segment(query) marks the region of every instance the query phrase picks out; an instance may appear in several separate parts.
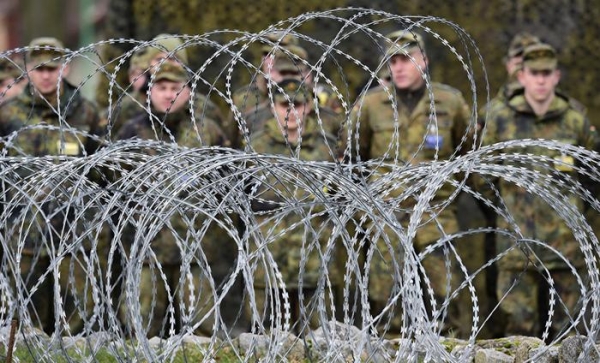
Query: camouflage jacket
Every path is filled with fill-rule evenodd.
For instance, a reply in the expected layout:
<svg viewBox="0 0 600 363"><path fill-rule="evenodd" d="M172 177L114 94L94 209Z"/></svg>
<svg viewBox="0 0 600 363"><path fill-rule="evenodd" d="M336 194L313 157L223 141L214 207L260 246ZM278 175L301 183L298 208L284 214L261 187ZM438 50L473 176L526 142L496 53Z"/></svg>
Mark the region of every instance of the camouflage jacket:
<svg viewBox="0 0 600 363"><path fill-rule="evenodd" d="M112 112L108 120L108 110L104 110L104 116L107 120L111 133L113 139L119 139L118 135L121 128L126 122L143 114L147 114L147 105L148 99L146 94L141 92L134 92L129 95L126 95L115 104L113 104ZM194 118L199 121L209 118L211 123L216 123L221 129L225 129L227 123L220 110L207 96L197 93L194 95ZM228 137L224 142L224 146L228 146ZM190 108L187 103L185 108ZM190 116L188 120L191 120L191 114Z"/></svg>
<svg viewBox="0 0 600 363"><path fill-rule="evenodd" d="M449 159L466 152L470 146L467 139L463 140L466 134L469 120L469 109L463 97L459 91L448 86L432 82L431 89L437 124L429 121L432 113L430 106L431 101L427 89L416 103L410 114L402 99L396 95L397 109L393 108L394 89L379 86L367 92L355 105L352 112L349 126L350 138L345 134L342 140L350 143L351 158L356 159L358 155L363 162L375 159L388 163L395 163L399 165L417 165L434 161L436 157L440 160ZM436 193L435 200L444 200L455 190L447 184ZM384 173L392 169L388 167L378 167L377 172ZM395 121L394 112L398 113ZM392 195L399 193L397 190Z"/></svg>
<svg viewBox="0 0 600 363"><path fill-rule="evenodd" d="M487 145L503 141L525 139L543 139L554 140L568 144L592 149L596 138L587 118L573 107L566 97L556 94L546 113L542 116L537 116L527 102L523 94L519 93L510 98L507 103L498 105L490 111L489 120L483 142ZM502 179L498 183L502 199L515 221L516 226L508 223L504 217L497 222L499 227L513 230L517 226L524 239L536 239L555 248L577 266L583 266L583 261L579 245L575 240L571 231L552 207L539 196L531 193L510 180ZM528 169L536 170L561 184L559 179L565 177L578 177L573 170L574 160L571 156L563 154L557 150L533 146L525 146L521 148L512 148L506 152L544 156L548 158L549 168L558 172L553 174L539 166L525 165ZM564 263L552 252L540 246L530 245L532 249L548 268L564 267ZM517 248L501 261L504 266L518 268L525 266L526 261L525 256L530 250L524 245L522 250ZM499 234L498 243L501 251L515 245L515 240ZM570 196L572 205L581 209L583 203L568 191L565 184L565 191L561 195ZM539 184L540 191L545 190L543 177L529 182ZM523 164L519 163L511 166L522 168Z"/></svg>
<svg viewBox="0 0 600 363"><path fill-rule="evenodd" d="M16 246L20 238L24 239L24 254L41 253L45 255L50 247L49 241L58 242L67 239L73 239L72 235L64 235L78 230L80 226L74 227L69 224L78 222L72 217L66 217L66 213L77 214L72 201L77 199L71 186L77 183L82 191L85 185L94 188L93 184L86 184L97 175L91 171L88 179L80 181L77 175L60 176L59 180L50 182L46 180L38 181L41 175L46 175L37 171L48 172L47 168L52 163L61 162L57 156L77 157L94 153L100 144L103 132L96 107L88 101L70 84L63 82L59 102L43 99L39 96L32 95L28 89L0 107L0 132L3 140L5 152L11 157L29 157L56 156L56 158L38 160L26 158L21 160L23 167L17 167L11 175L19 179L10 184L5 182L4 196L13 200L12 215L8 218L21 218L27 223L38 224L28 229L28 233L23 236L11 226L9 230L4 231L6 237ZM35 207L32 201L24 198L24 192L39 203ZM13 185L22 188L18 191L11 189ZM36 184L36 189L23 189ZM23 207L18 206L18 201L23 201ZM33 160L30 164L25 160Z"/></svg>
<svg viewBox="0 0 600 363"><path fill-rule="evenodd" d="M152 229L155 233L151 238L151 248L159 262L166 265L176 265L181 263L182 251L202 251L210 263L219 257L218 242L229 237L210 219L204 217L186 203L202 208L204 201L194 201L194 190L178 190L179 182L187 178L185 171L175 177L167 175L168 180L164 180L164 194L176 196L169 207L173 216L164 222L165 226L157 231ZM223 146L225 137L219 126L207 117L201 122L193 123L189 109L185 108L177 112L165 114L154 112L152 117L147 114L140 114L123 125L119 131L117 138L121 140L133 139L161 141L189 148L197 148L207 146ZM158 153L157 149L141 147L141 152L153 155ZM135 233L130 233L126 238L125 245L128 250ZM196 241L190 236L199 236L201 230L205 234L201 241ZM203 231L203 224L212 222L208 230ZM150 176L143 182L153 183ZM145 186L135 186L137 190ZM145 211L139 211L140 215L144 215ZM146 237L144 233L137 234ZM193 245L198 242L202 245Z"/></svg>
<svg viewBox="0 0 600 363"><path fill-rule="evenodd" d="M44 156L51 155L58 155L79 156L92 154L98 147L105 132L95 105L82 97L80 92L67 82L63 82L63 90L60 96L60 102L43 99L30 93L27 89L17 97L4 104L0 108L0 136L4 137L4 145L10 155Z"/></svg>
<svg viewBox="0 0 600 363"><path fill-rule="evenodd" d="M486 112L507 103L509 99L524 92L523 86L515 79L511 79L504 84L499 90L495 97L494 97L483 107L479 110L478 121L481 130L486 120ZM571 107L585 115L587 115L587 108L580 101L568 96L559 90L555 91L560 97L567 98Z"/></svg>
<svg viewBox="0 0 600 363"><path fill-rule="evenodd" d="M145 112L138 114L123 125L117 134L117 139L122 140L136 138L143 140L154 140L175 143L181 146L190 147L215 146L224 146L226 142L226 138L219 125L211 119L206 118L200 121L193 122L189 109L185 108L176 112L164 114L152 110L152 117Z"/></svg>
<svg viewBox="0 0 600 363"><path fill-rule="evenodd" d="M231 147L239 149L242 145L245 132L251 132L257 122L262 122L272 117L272 113L269 104L267 92L254 83L240 88L233 92L232 97L233 106L235 106L242 118L242 125L240 126L234 115L233 111L230 111L227 124L230 128L226 132L230 137L231 143Z"/></svg>
<svg viewBox="0 0 600 363"><path fill-rule="evenodd" d="M261 248L267 248L272 255L285 282L289 288L297 288L301 271L302 257L304 257L303 273L301 279L304 287L315 287L321 274L322 260L319 256L319 249L324 255L330 232L331 224L327 222L325 216L317 216L317 212L322 212L318 198L310 191L300 187L293 187L297 182L296 178L302 179L302 176L287 172L274 174L271 169L263 170L256 179L256 183L250 188L253 208L265 243ZM299 151L297 143L287 143L276 119L271 117L262 129L251 135L251 146L258 153L265 155L276 155L290 157L304 161L334 161L331 150L335 141L328 135L323 135L314 118L306 118ZM255 276L255 285L261 287L267 286L265 280L265 272L260 261ZM322 192L326 186L311 181L311 186L317 189L314 193ZM331 277L337 276L332 270L334 256L326 266ZM307 215L311 222L307 225L301 222ZM261 176L265 179L259 181Z"/></svg>

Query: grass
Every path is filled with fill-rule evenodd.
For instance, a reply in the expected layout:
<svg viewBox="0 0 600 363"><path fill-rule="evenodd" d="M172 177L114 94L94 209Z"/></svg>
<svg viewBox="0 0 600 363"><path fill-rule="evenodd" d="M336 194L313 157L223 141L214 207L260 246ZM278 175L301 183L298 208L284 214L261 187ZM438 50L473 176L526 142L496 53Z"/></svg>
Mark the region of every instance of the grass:
<svg viewBox="0 0 600 363"><path fill-rule="evenodd" d="M141 363L150 363L145 359L138 359L131 353L123 353L120 357L116 357L114 353L105 348L101 348L93 355L86 355L86 351L81 350L69 349L65 351L56 351L56 353L49 353L40 350L36 351L32 351L23 346L19 346L13 353L13 362L28 363L48 362L57 363L89 362L108 363L136 362ZM179 349L172 359L167 359L168 362L178 363L201 362L205 357L204 352L199 348L194 348ZM224 347L218 351L216 355L212 357L216 362L223 363L236 363L240 362L240 358L232 348L228 347ZM0 348L0 362L6 362L6 352L4 348ZM290 363L303 363L308 362L308 360L290 360Z"/></svg>

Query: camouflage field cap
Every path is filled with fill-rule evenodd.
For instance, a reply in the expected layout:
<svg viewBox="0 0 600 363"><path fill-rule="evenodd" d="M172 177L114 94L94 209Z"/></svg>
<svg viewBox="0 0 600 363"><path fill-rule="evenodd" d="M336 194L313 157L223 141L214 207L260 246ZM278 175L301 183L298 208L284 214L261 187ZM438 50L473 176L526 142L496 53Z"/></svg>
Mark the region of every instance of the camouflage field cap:
<svg viewBox="0 0 600 363"><path fill-rule="evenodd" d="M138 50L131 55L129 62L129 68L130 70L135 69L139 69L143 70L147 68L148 68L148 60L145 51L141 50Z"/></svg>
<svg viewBox="0 0 600 363"><path fill-rule="evenodd" d="M419 50L423 52L425 49L425 44L422 36L412 31L406 30L400 30L392 32L386 35L386 38L393 42L394 44L388 48L387 55L401 54L405 54L409 53L414 50Z"/></svg>
<svg viewBox="0 0 600 363"><path fill-rule="evenodd" d="M15 65L14 61L6 57L2 57L0 60L0 82L10 78L17 78L22 75L23 71L16 65Z"/></svg>
<svg viewBox="0 0 600 363"><path fill-rule="evenodd" d="M183 64L188 65L188 58L186 49L182 48L183 40L174 35L170 34L160 34L154 38L151 43L145 51L145 55L148 62L154 58L161 53L169 53L173 57L177 59L183 63Z"/></svg>
<svg viewBox="0 0 600 363"><path fill-rule="evenodd" d="M542 43L538 37L531 34L527 32L520 32L513 37L510 43L508 50L507 57L510 58L522 56L524 49L528 46L533 44Z"/></svg>
<svg viewBox="0 0 600 363"><path fill-rule="evenodd" d="M524 49L523 54L523 66L533 70L552 70L556 69L558 63L557 56L556 52L554 48L548 44L543 43L539 43L528 46Z"/></svg>
<svg viewBox="0 0 600 363"><path fill-rule="evenodd" d="M164 80L175 82L188 82L188 76L187 72L184 67L180 65L173 62L164 62L163 64L157 65L155 69L154 80L155 83Z"/></svg>
<svg viewBox="0 0 600 363"><path fill-rule="evenodd" d="M273 48L275 44L283 47L293 45L298 45L299 42L297 37L289 33L279 30L270 32L263 38L269 42L261 47L263 55L269 53Z"/></svg>
<svg viewBox="0 0 600 363"><path fill-rule="evenodd" d="M273 68L280 72L284 71L291 72L300 72L300 68L305 66L300 59L306 60L308 56L307 51L303 48L297 45L289 45L280 49L279 49L274 52L274 61Z"/></svg>
<svg viewBox="0 0 600 363"><path fill-rule="evenodd" d="M33 39L29 45L27 56L28 63L36 67L42 65L49 67L56 68L62 65L63 61L63 57L66 53L62 42L55 38L49 37L43 37L39 38Z"/></svg>
<svg viewBox="0 0 600 363"><path fill-rule="evenodd" d="M274 98L276 102L283 102L302 103L306 103L310 98L308 91L304 85L301 81L294 78L288 78L283 80L277 84L276 93L274 94ZM290 101L284 96L287 95Z"/></svg>

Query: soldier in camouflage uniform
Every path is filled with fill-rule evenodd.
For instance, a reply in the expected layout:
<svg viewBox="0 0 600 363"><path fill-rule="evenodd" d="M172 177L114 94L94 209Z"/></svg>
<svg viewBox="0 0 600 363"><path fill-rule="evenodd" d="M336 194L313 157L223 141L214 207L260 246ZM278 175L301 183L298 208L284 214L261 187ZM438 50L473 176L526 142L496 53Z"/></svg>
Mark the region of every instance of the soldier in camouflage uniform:
<svg viewBox="0 0 600 363"><path fill-rule="evenodd" d="M287 35L280 42L281 48L276 48L266 45L262 47L262 55L260 69L264 74L257 75L255 82L236 90L232 95L233 104L240 113L250 134L261 128L264 123L273 116L270 105L268 81L275 85L286 78L302 79L302 65L301 60L307 57L306 51L297 45L297 39ZM242 143L242 133L232 111L229 117L232 130L227 135L235 135L232 146L237 149Z"/></svg>
<svg viewBox="0 0 600 363"><path fill-rule="evenodd" d="M130 60L130 79L131 89L129 94L122 95L120 99L113 105L109 128L113 136L117 134L124 123L139 114L145 113L148 100L146 93L150 76L149 71L166 58L168 62L174 62L187 66L188 62L187 50L183 47L184 43L174 35L162 34L154 38L151 45L133 54ZM218 107L205 95L196 92L194 96L194 118L199 119L208 118L214 121L223 129L227 128L226 121ZM108 110L105 110L105 118L108 118ZM187 84L185 88L190 89L191 85Z"/></svg>
<svg viewBox="0 0 600 363"><path fill-rule="evenodd" d="M349 129L352 134L350 140L358 140L358 150L353 151L353 158L360 156L360 160L382 159L390 163L399 162L410 164L427 163L433 161L436 154L438 159L450 158L466 151L466 145L461 145L461 140L467 129L469 111L464 99L459 91L446 85L431 83L431 91L435 100L436 124L430 123L430 97L421 73L426 69L428 60L424 52L424 42L420 35L405 31L395 39L396 43L390 47L387 53L391 75L391 83L389 87L380 86L372 89L358 100L353 110ZM394 252L390 252L381 237L375 241L378 249L369 266L369 296L373 315L379 314L390 301L391 292L402 283L394 279L393 261L402 261L403 252L399 243L393 243ZM451 203L442 210L435 210L440 213L433 219L431 213L424 213L424 221L430 220L417 230L413 245L419 253L445 235L458 232L455 205ZM455 288L459 277L455 272L456 263L452 261L452 276L447 276L443 251L439 248L426 256L422 262L431 283L439 309L447 294L448 278L452 278L451 285ZM452 300L444 329L458 335L467 333L457 320L458 316L456 301ZM402 321L401 312L391 312L391 325L387 333L391 335L400 334ZM456 189L446 184L436 194L431 204L436 204L447 199ZM396 212L398 220L406 226L412 205L406 200L405 210ZM381 166L370 176L373 183L390 169ZM398 197L403 191L395 189L388 197ZM397 107L395 111L389 93L396 97ZM387 235L393 240L391 230L386 229ZM470 314L470 308L462 314ZM420 71L411 60L421 67ZM398 119L393 118L396 110Z"/></svg>
<svg viewBox="0 0 600 363"><path fill-rule="evenodd" d="M213 292L206 274L198 263L191 263L189 278L194 281L186 281L185 286L179 285L183 253L180 247L191 250L201 242L201 249L210 267L217 287L228 272L235 258L233 254L237 249L230 236L219 227L217 223L181 206L174 206L176 210L165 227L152 238L151 248L157 259L150 256L146 257L140 276L140 309L144 326L148 326L146 333L149 337L158 336L166 336L169 332L164 323L169 309L169 294L183 290L183 294L177 293L176 303L181 311L189 312L192 307L188 305L191 290L199 298L194 302L195 314L179 324L189 327L205 319L196 329L197 333L209 336L213 333L214 318L206 313L214 307ZM208 146L223 146L226 142L225 134L213 120L206 118L200 121L193 127L191 114L187 106L191 94L181 93L189 79L187 71L180 65L174 62L165 62L154 67L155 76L150 93L152 117L146 113L140 114L123 125L117 137L122 140L135 138L175 143L179 146L189 148ZM198 235L206 223L211 223L200 241L191 239L190 235ZM121 315L124 323L130 320L126 305L122 305ZM161 272L156 264L160 263ZM193 128L199 129L199 135ZM201 200L194 204L201 205ZM127 241L127 246L134 241ZM166 277L164 282L161 273ZM194 290L189 289L190 283ZM193 230L196 234L189 234ZM169 285L167 290L165 283Z"/></svg>
<svg viewBox="0 0 600 363"><path fill-rule="evenodd" d="M273 62L270 71L266 64L270 61L268 49L264 47L263 71L268 74L271 81L275 84L285 79L296 79L304 82L304 86L312 93L315 87L312 82L313 78L311 73L302 61L308 59L308 54L305 49L295 44L289 44L281 49L272 50ZM234 105L240 110L244 110L241 116L248 128L250 134L263 128L266 122L273 117L271 103L269 99L266 81L263 76L263 82L257 81L257 87L247 86L235 92L233 96ZM314 108L309 111L316 118L315 107L319 107L319 116L325 129L333 135L337 136L341 122L339 115L341 104L329 86L318 84L317 89L317 102L311 102ZM238 124L230 115L231 124ZM236 143L241 146L243 139ZM255 102L254 106L249 102Z"/></svg>
<svg viewBox="0 0 600 363"><path fill-rule="evenodd" d="M529 45L539 43L539 38L526 32L522 32L515 35L511 41L506 55L503 60L508 78L491 101L479 110L478 123L478 129L483 128L486 109L491 109L507 102L507 99L520 90L522 91L522 87L517 79L517 74L522 65L522 56L524 48ZM460 209L469 213L459 213L459 223L464 230L486 227L496 228L496 213L479 200L475 201L473 197L463 193L459 199ZM472 239L468 244L470 248L469 258L465 259L465 264L469 267L469 263L475 268L481 267L484 263L497 255L495 244L495 234L487 233L482 239L480 234L466 237ZM479 294L482 316L489 316L497 304L496 290L497 272L496 265L486 268L485 275L479 274L485 278L484 284L477 284L477 278L474 282L482 294ZM486 324L479 335L482 338L498 337L504 335L501 314L497 313L491 316L490 324Z"/></svg>
<svg viewBox="0 0 600 363"><path fill-rule="evenodd" d="M241 113L247 113L265 103L268 99L267 80L264 75L271 77L273 82L277 83L284 78L296 77L300 74L298 66L285 70L286 74L280 74L279 69L275 65L278 56L287 58L291 61L292 59L284 53L279 51L279 48L285 48L291 46L298 46L298 39L294 36L290 34L285 34L279 31L275 31L266 35L265 40L268 42L261 46L261 55L260 64L257 68L265 74L258 74L253 83L242 87L233 92L232 97L233 103ZM306 52L302 49L303 53L297 54L299 57L306 56ZM290 62L294 65L298 62ZM268 70L271 66L271 71Z"/></svg>
<svg viewBox="0 0 600 363"><path fill-rule="evenodd" d="M504 85L499 90L495 98L495 102L499 102L502 103L512 96L517 91L522 88L522 87L517 78L517 73L522 67L522 60L523 50L530 45L540 43L540 39L532 34L525 32L521 32L514 36L509 46L507 54L504 59L504 63L507 71L508 79Z"/></svg>
<svg viewBox="0 0 600 363"><path fill-rule="evenodd" d="M591 149L596 138L595 133L584 114L574 109L567 98L555 91L560 78L560 72L557 68L556 51L550 45L539 43L526 47L523 53L523 67L518 73L518 80L523 86L523 91L512 95L505 103L491 109L484 138L486 144L518 139L550 139ZM550 272L559 299L554 311L550 333L550 339L567 327L569 316L576 316L575 306L580 296L576 278L564 262L553 252L538 245L524 245L520 248L515 245L514 237L501 234L496 236L498 253L513 248L499 263L498 294L506 324L505 334L513 335L541 336L549 299L548 291L549 285L545 278L545 273L540 264ZM497 221L498 227L512 230L517 227L524 240L529 238L541 241L559 252L584 275L584 260L581 250L570 229L562 219L541 197L533 195L517 185L500 179L499 186L502 201L515 220L512 224L504 218ZM566 175L577 178L573 168L575 159L558 151L539 147L528 147L517 152L544 155L555 162L555 169ZM581 207L581 200L571 197L573 206Z"/></svg>
<svg viewBox="0 0 600 363"><path fill-rule="evenodd" d="M538 37L526 32L519 32L512 39L505 57L504 62L508 77L507 81L501 87L495 97L491 99L487 105L479 111L480 119L480 124L482 124L485 114L485 109L491 109L500 104L504 103L515 94L523 91L523 87L517 79L517 73L522 69L523 52L526 47L531 45L540 43L541 41ZM583 113L587 113L585 106L578 101L569 97L569 101L573 107ZM557 89L556 92L561 93L562 97L567 97Z"/></svg>
<svg viewBox="0 0 600 363"><path fill-rule="evenodd" d="M252 206L256 213L256 221L264 238L259 246L253 248L267 249L272 255L277 268L281 273L291 305L291 320L297 334L305 334L307 328L316 328L319 322L315 292L320 278L327 274L334 288L337 283L338 274L334 270L335 251L330 256L330 261L323 261L331 229L323 217L314 216L320 210L313 206L304 210L307 216L312 214L310 225L319 235L314 235L301 220L304 215L298 211L289 211L281 220L279 217L286 200L296 200L314 199L307 190L289 190L290 185L279 177L267 176L252 188ZM277 92L274 97L273 112L274 116L266 122L263 128L250 136L250 147L258 153L289 156L305 161L333 161L335 158L330 149L335 142L333 135L323 134L315 119L307 111L312 107L310 94L297 79L285 79L277 85L283 90ZM273 310L273 294L282 294L284 290L275 288L272 284L276 284L271 273L265 275L264 262L260 258L252 263L256 268L254 275L254 285L257 311L267 327ZM306 308L308 316L300 314L300 303ZM302 276L301 263L303 254L306 262ZM299 297L299 288L301 282L303 299Z"/></svg>
<svg viewBox="0 0 600 363"><path fill-rule="evenodd" d="M104 133L96 107L89 101L83 98L76 88L63 78L69 74L69 65L64 64L65 51L61 42L54 38L37 38L31 42L26 64L31 84L23 92L0 107L0 134L3 138L5 151L11 156L61 156L76 157L92 154L100 144L97 136ZM28 308L34 324L47 332L53 332L52 291L52 284L49 278L39 279L48 269L50 248L57 248L48 245L47 239L51 238L56 241L65 242L74 237L60 234L62 224L71 222L62 211L60 190L46 191L47 200L54 200L42 206L43 212L51 214L49 226L39 213L32 217L33 224L37 220L38 228L32 228L24 239L25 245L21 253L20 275L26 289L31 287L39 281L43 281L36 291ZM91 266L80 266L81 256L87 252L83 246L75 246L72 254L66 254L59 267L60 276L58 282L61 289L64 310L71 335L82 331L84 322L91 312L92 304L87 278ZM17 230L6 231L14 257L18 255L16 243L20 242ZM20 170L20 175L24 180L31 176L32 171ZM75 275L75 286L67 281ZM8 196L17 191L7 190ZM56 91L60 84L60 95Z"/></svg>
<svg viewBox="0 0 600 363"><path fill-rule="evenodd" d="M7 57L5 58L0 58L0 104L10 99L15 97L21 93L28 83L23 64Z"/></svg>

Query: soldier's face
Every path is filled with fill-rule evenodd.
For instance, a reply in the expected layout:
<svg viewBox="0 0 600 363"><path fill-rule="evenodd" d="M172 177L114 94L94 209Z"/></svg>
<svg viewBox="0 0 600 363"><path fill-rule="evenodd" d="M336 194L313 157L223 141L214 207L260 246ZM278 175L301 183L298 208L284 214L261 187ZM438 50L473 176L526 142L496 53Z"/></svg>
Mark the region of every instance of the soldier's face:
<svg viewBox="0 0 600 363"><path fill-rule="evenodd" d="M50 96L56 93L58 86L60 80L68 75L69 70L69 66L62 67L62 74L61 71L61 67L51 67L44 66L40 67L34 67L29 69L29 78L32 86L43 96Z"/></svg>
<svg viewBox="0 0 600 363"><path fill-rule="evenodd" d="M275 114L280 125L282 129L287 128L288 131L293 132L297 131L298 129L303 123L309 110L310 105L305 102L295 102L291 104L286 101L279 101L274 103L274 108Z"/></svg>
<svg viewBox="0 0 600 363"><path fill-rule="evenodd" d="M415 90L419 88L423 85L424 81L421 74L426 70L427 61L425 55L418 48L407 54L399 54L392 56L389 62L392 81L397 88L403 90Z"/></svg>
<svg viewBox="0 0 600 363"><path fill-rule="evenodd" d="M168 80L161 80L153 84L150 96L152 104L156 111L163 113L168 112L175 112L185 107L189 100L190 96L190 90L184 82L176 82Z"/></svg>
<svg viewBox="0 0 600 363"><path fill-rule="evenodd" d="M525 66L518 74L518 80L523 85L526 98L540 103L550 99L554 93L556 87L560 79L560 71L556 69L535 70Z"/></svg>

